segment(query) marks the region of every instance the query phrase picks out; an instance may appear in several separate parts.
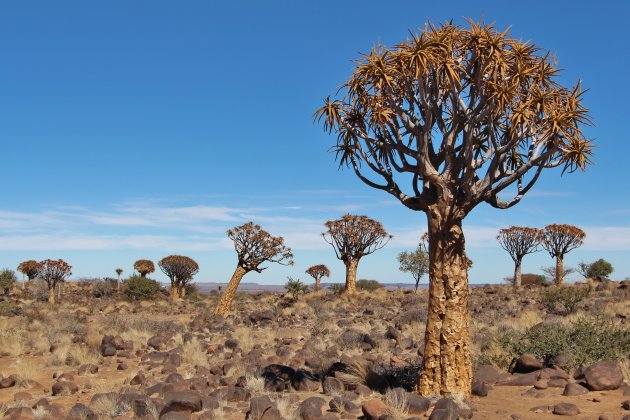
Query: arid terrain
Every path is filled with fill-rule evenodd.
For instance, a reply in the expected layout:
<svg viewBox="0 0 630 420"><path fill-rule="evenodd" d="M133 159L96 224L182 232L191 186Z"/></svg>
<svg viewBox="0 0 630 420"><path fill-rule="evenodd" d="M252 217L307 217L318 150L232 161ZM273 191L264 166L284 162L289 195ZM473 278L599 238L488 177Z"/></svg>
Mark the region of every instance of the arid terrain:
<svg viewBox="0 0 630 420"><path fill-rule="evenodd" d="M563 415L583 419L621 419L630 413L630 376L627 363L630 342L628 289L625 282L600 281L560 287L526 286L516 293L509 285L471 287L470 309L475 374L471 398L420 397L412 392L421 365L428 290L362 290L353 298L324 291L293 296L276 293L238 294L231 313L225 317L212 317L219 294L191 294L184 300L171 301L166 291L149 301L129 300L107 285L86 282L65 284L59 304L47 304L33 290L17 288L0 302L0 415L10 419L105 419L109 418L176 419L408 419L415 418L546 419Z"/></svg>

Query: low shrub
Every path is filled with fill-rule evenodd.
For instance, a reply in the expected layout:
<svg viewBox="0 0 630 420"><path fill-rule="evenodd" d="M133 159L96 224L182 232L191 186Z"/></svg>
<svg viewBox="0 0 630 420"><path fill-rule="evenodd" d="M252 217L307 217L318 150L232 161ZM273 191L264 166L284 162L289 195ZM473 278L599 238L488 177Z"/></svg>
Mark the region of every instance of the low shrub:
<svg viewBox="0 0 630 420"><path fill-rule="evenodd" d="M0 302L0 316L10 316L15 314L16 309L16 305L10 302L2 301L4 302Z"/></svg>
<svg viewBox="0 0 630 420"><path fill-rule="evenodd" d="M565 315L576 312L577 304L587 297L592 289L590 287L570 286L554 286L542 291L540 298L540 302L550 314Z"/></svg>
<svg viewBox="0 0 630 420"><path fill-rule="evenodd" d="M11 290L14 286L17 281L17 278L14 271L9 269L3 269L0 273L0 293L7 295Z"/></svg>
<svg viewBox="0 0 630 420"><path fill-rule="evenodd" d="M630 351L630 329L621 327L601 316L579 318L568 325L558 322L540 323L522 332L507 327L501 331L481 349L480 363L489 363L504 369L505 362L526 353L532 353L547 366L556 365L565 368L571 368L588 365L601 360L616 360L620 358L625 358Z"/></svg>
<svg viewBox="0 0 630 420"><path fill-rule="evenodd" d="M328 285L328 290L332 291L335 294L340 294L344 292L345 290L345 285L340 283L336 283Z"/></svg>
<svg viewBox="0 0 630 420"><path fill-rule="evenodd" d="M118 287L117 280L112 278L106 278L102 279L97 279L91 282L90 281L91 287L92 295L97 298L107 297L115 295Z"/></svg>
<svg viewBox="0 0 630 420"><path fill-rule="evenodd" d="M31 295L34 300L44 302L48 301L49 293L48 285L45 281L40 279L41 280L36 280L32 282L30 289Z"/></svg>
<svg viewBox="0 0 630 420"><path fill-rule="evenodd" d="M160 284L156 281L145 277L137 276L131 276L124 282L125 286L125 295L132 300L145 300L153 298L157 294L158 294L161 288Z"/></svg>
<svg viewBox="0 0 630 420"><path fill-rule="evenodd" d="M357 281L356 285L358 290L366 291L370 292L375 291L379 289L382 289L383 287L378 281L374 280L373 280L362 279Z"/></svg>
<svg viewBox="0 0 630 420"><path fill-rule="evenodd" d="M288 293L292 295L294 299L297 299L300 294L306 294L309 290L309 286L305 285L301 280L297 279L293 279L292 277L288 277L288 281L284 286Z"/></svg>

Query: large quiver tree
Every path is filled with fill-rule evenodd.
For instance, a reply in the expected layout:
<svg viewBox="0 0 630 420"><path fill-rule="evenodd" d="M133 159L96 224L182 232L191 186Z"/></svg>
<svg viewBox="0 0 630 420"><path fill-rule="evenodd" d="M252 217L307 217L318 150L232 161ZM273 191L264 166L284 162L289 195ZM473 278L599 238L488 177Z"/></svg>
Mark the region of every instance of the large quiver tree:
<svg viewBox="0 0 630 420"><path fill-rule="evenodd" d="M261 266L263 263L272 262L284 265L293 265L293 255L290 248L285 246L283 237L273 236L256 224L249 222L235 228L227 230L227 236L234 242L234 246L238 256L238 261L237 266L215 310L215 315L224 315L228 312L230 308L240 282L244 275L251 271L261 272L267 268Z"/></svg>
<svg viewBox="0 0 630 420"><path fill-rule="evenodd" d="M155 272L155 267L152 261L150 260L144 259L140 259L134 262L134 269L139 273L141 277L145 278L148 274Z"/></svg>
<svg viewBox="0 0 630 420"><path fill-rule="evenodd" d="M578 85L572 88L562 87L557 80L557 69L551 57L532 45L481 23L470 22L469 28L450 23L439 26L430 25L393 48L377 47L360 59L351 78L342 86L337 99L326 98L322 107L315 114L316 120L323 120L325 130L337 134L336 152L342 166L349 166L365 184L395 196L409 209L426 212L428 223L430 264L429 310L425 338L425 354L418 389L423 394L470 393L472 370L468 329L469 325L467 271L469 261L466 257L462 221L475 206L483 202L502 209L516 205L535 183L543 169L560 166L569 171L584 169L590 162L592 145L583 135L581 126L588 121L588 113L581 101L582 91ZM514 183L516 187L514 196L502 200L499 195Z"/></svg>
<svg viewBox="0 0 630 420"><path fill-rule="evenodd" d="M46 282L49 290L49 297L48 299L49 303L54 304L56 300L55 297L55 288L67 279L72 274L71 271L72 267L62 259L54 260L48 259L40 262L40 268L38 276Z"/></svg>
<svg viewBox="0 0 630 420"><path fill-rule="evenodd" d="M40 263L34 260L28 260L20 263L17 268L17 271L21 272L27 278L29 282L35 279L38 275L41 268ZM26 282L23 281L22 288L25 288Z"/></svg>
<svg viewBox="0 0 630 420"><path fill-rule="evenodd" d="M177 255L172 255L163 258L158 263L158 265L164 274L165 274L169 277L171 284L170 294L172 299L176 299L185 297L186 286L192 281L194 276L198 273L199 267L196 261L189 257Z"/></svg>
<svg viewBox="0 0 630 420"><path fill-rule="evenodd" d="M356 293L356 275L359 262L362 257L370 254L384 247L392 236L387 233L381 223L366 216L353 215L347 214L338 219L332 221L328 221L324 224L328 230L322 234L325 241L333 246L337 258L343 262L346 268L345 292L349 295Z"/></svg>
<svg viewBox="0 0 630 420"><path fill-rule="evenodd" d="M513 226L509 228L501 229L497 238L502 248L508 252L515 264L513 283L513 287L517 289L521 287L521 274L522 260L525 255L538 251L543 237L542 233L540 229L525 227Z"/></svg>
<svg viewBox="0 0 630 420"><path fill-rule="evenodd" d="M551 257L556 259L555 280L556 285L562 284L564 279L564 256L572 250L582 245L586 235L583 230L575 226L563 224L552 224L545 227L543 231L543 237L542 246L547 250Z"/></svg>
<svg viewBox="0 0 630 420"><path fill-rule="evenodd" d="M315 281L315 286L314 290L318 292L321 288L321 278L330 276L330 271L327 266L323 264L318 264L320 265L315 265L308 268L305 273L311 276Z"/></svg>

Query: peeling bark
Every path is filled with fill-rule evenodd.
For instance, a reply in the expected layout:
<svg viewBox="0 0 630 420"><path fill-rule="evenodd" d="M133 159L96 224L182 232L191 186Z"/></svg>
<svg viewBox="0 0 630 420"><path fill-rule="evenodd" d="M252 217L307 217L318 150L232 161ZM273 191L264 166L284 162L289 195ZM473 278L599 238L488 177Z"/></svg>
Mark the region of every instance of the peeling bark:
<svg viewBox="0 0 630 420"><path fill-rule="evenodd" d="M516 260L515 265L514 277L513 286L516 290L520 288L522 284L521 280L522 276L521 270L522 264L522 256L521 258Z"/></svg>
<svg viewBox="0 0 630 420"><path fill-rule="evenodd" d="M556 263L555 284L557 285L562 285L563 281L564 274L563 255L558 255L556 258Z"/></svg>
<svg viewBox="0 0 630 420"><path fill-rule="evenodd" d="M346 279L345 292L349 295L356 294L356 274L359 260L351 260L346 263Z"/></svg>
<svg viewBox="0 0 630 420"><path fill-rule="evenodd" d="M464 216L453 219L453 215L446 215L450 208L442 208L440 212L433 209L427 211L429 222L430 281L429 290L429 307L425 337L425 352L423 362L423 368L416 390L423 395L445 395L459 393L470 397L472 378L472 368L469 339L468 281L467 277L468 261L465 252L465 243L461 221Z"/></svg>
<svg viewBox="0 0 630 420"><path fill-rule="evenodd" d="M321 289L321 278L317 277L315 279L315 291L320 291Z"/></svg>
<svg viewBox="0 0 630 420"><path fill-rule="evenodd" d="M53 287L49 287L49 293L48 302L52 304L55 304L56 300L55 295L55 290L54 285Z"/></svg>
<svg viewBox="0 0 630 420"><path fill-rule="evenodd" d="M236 292L241 280L247 271L239 265L236 269L229 282L224 293L221 298L215 310L215 315L225 315L229 311Z"/></svg>

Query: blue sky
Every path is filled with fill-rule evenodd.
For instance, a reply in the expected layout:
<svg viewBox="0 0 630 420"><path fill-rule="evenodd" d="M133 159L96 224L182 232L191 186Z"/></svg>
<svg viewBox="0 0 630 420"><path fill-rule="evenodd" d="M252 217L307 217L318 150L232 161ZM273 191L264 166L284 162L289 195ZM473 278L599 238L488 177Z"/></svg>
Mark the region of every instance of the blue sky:
<svg viewBox="0 0 630 420"><path fill-rule="evenodd" d="M615 265L615 279L630 276L630 203L626 162L630 152L627 118L628 35L625 29L630 9L625 2L530 1L518 5L505 1L453 2L377 1L237 1L229 2L122 1L94 2L60 1L0 2L0 135L2 194L0 205L0 266L14 268L25 259L64 258L74 266L74 277L110 276L121 266L128 275L136 258L159 259L173 253L189 255L200 263L199 281L227 281L237 261L225 230L252 219L274 234L283 235L296 254L296 267L271 267L261 275L250 273L244 281L284 283L288 275L306 280L305 268L323 262L333 270L332 281L343 281L343 266L320 236L324 221L352 212L379 219L396 238L384 249L362 260L358 276L391 283L408 279L397 270L395 254L414 245L427 224L424 215L406 209L384 193L365 186L350 171L339 171L328 149L335 141L312 123L313 110L349 76L359 51L366 51L377 41L391 46L428 20L435 22L470 17L491 22L556 53L567 86L581 79L589 91L584 99L596 124L585 131L597 144L595 163L586 173L560 176L560 171L548 171L524 200L513 209L500 211L481 204L465 221L468 251L475 264L470 274L471 282L498 282L512 272L512 259L495 243L498 229L515 224L541 227L551 222L580 225L587 233L586 245L566 256L567 266L604 257ZM536 272L554 262L542 251L524 260L524 272Z"/></svg>

